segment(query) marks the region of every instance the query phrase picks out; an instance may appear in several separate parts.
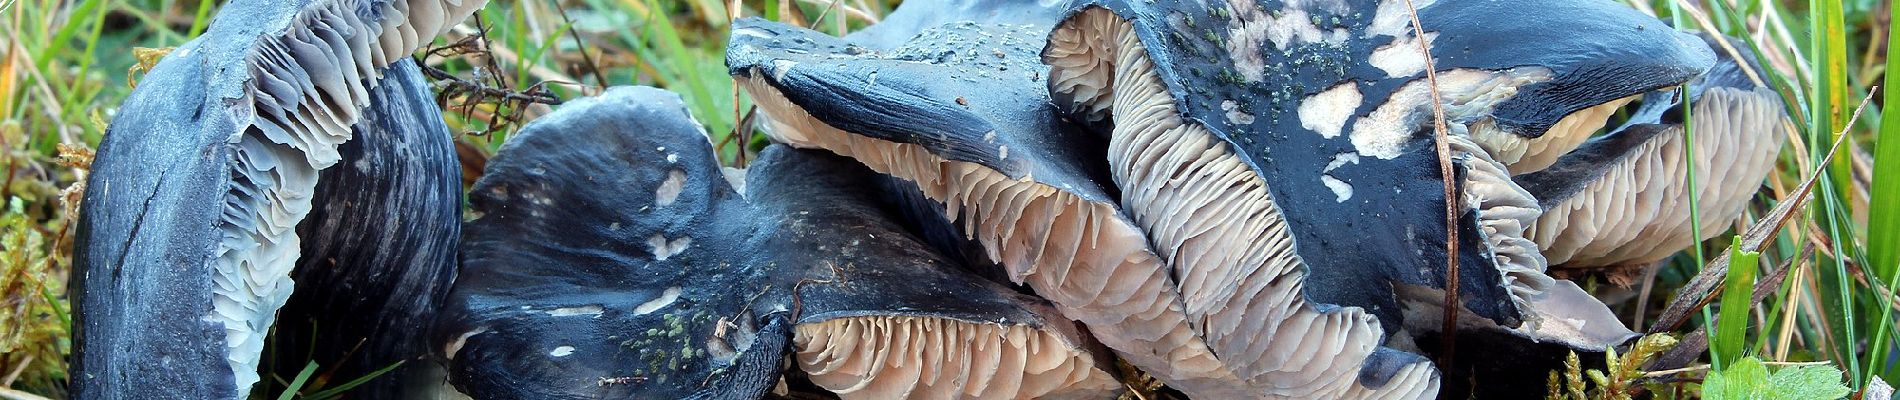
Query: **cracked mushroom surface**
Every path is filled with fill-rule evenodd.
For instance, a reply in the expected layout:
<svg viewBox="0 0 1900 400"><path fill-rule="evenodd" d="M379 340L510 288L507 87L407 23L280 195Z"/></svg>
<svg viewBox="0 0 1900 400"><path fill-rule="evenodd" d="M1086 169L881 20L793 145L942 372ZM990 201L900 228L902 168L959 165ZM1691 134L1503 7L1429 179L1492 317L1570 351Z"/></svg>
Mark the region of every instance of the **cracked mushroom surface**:
<svg viewBox="0 0 1900 400"><path fill-rule="evenodd" d="M676 95L652 88L614 88L601 97L576 100L526 126L491 162L470 197L478 218L467 226L462 269L435 331L456 389L477 398L758 398L779 381L780 361L789 355L812 382L845 398L1103 398L1122 390L1073 323L1055 315L1046 304L965 273L892 220L863 166L833 155L778 146L767 149L744 175L744 193L735 190L719 167L708 139Z"/></svg>
<svg viewBox="0 0 1900 400"><path fill-rule="evenodd" d="M400 66L410 54L485 3L452 0L334 1L237 1L223 6L203 36L175 49L147 74L107 131L90 175L75 243L73 395L80 398L242 398L258 380L259 355L279 311L293 292L292 274L304 250L301 225L324 202L347 194L319 191L320 171L347 160L343 145L357 133L415 136L417 140L448 140L428 136L440 126L375 127L378 123L406 121L431 101L413 99L424 88L413 66ZM388 257L431 257L422 252L442 249L423 244L389 249ZM417 212L417 228L452 228L456 220L425 220L436 214ZM382 282L426 293L429 279ZM389 316L419 311L398 303L376 312ZM430 275L423 262L395 275ZM378 98L410 100L403 106L377 104ZM388 85L383 74L408 75Z"/></svg>
<svg viewBox="0 0 1900 400"><path fill-rule="evenodd" d="M1792 126L1779 95L1756 75L1766 73L1752 52L1742 54L1740 60L1723 50L1716 36L1701 35L1720 59L1714 68L1689 86L1695 158L1688 161L1683 148L1690 140L1684 133L1679 101L1659 99L1614 132L1595 139L1560 160L1548 170L1516 177L1547 209L1526 234L1539 245L1553 266L1582 268L1647 265L1727 230L1742 214L1773 166ZM1692 191L1702 211L1701 227L1694 227L1688 212ZM1685 179L1693 171L1697 179L1692 190ZM1725 38L1732 44L1742 43L1739 39Z"/></svg>
<svg viewBox="0 0 1900 400"><path fill-rule="evenodd" d="M959 225L961 234L981 244L987 259L1003 266L1011 282L1025 284L1057 305L1064 315L1088 325L1095 338L1137 367L1197 394L1245 397L1247 392L1225 389L1235 378L1194 330L1163 261L1150 247L1140 228L1118 208L1101 168L1101 139L1059 119L1041 84L1046 70L1036 62L1035 50L1046 27L1000 24L954 23L927 29L907 44L881 53L818 32L760 20L738 20L728 50L728 67L767 118L765 132L776 141L798 147L821 149L856 159L873 170L907 181L938 207L943 218Z"/></svg>
<svg viewBox="0 0 1900 400"><path fill-rule="evenodd" d="M1706 48L1652 18L1607 2L1533 1L1416 1L1425 37L1414 35L1407 1L1218 1L1186 4L1107 0L1082 2L1051 34L1041 59L1050 66L1049 87L1056 103L1075 117L1107 130L1110 173L1121 192L1120 201L1173 270L1192 321L1251 391L1273 397L1432 397L1438 378L1425 367L1430 384L1389 384L1379 373L1331 374L1301 380L1309 361L1292 362L1243 334L1289 328L1325 329L1353 346L1328 358L1331 365L1381 365L1367 359L1380 342L1410 348L1404 328L1419 313L1405 306L1443 296L1446 254L1445 201L1458 201L1458 268L1463 314L1506 328L1537 322L1534 305L1557 284L1543 273L1547 263L1523 230L1541 214L1536 199L1509 179L1515 171L1537 170L1590 137L1614 109L1645 93L1687 82L1713 63ZM1453 149L1456 198L1446 199L1432 133L1433 105L1420 40L1432 51ZM1590 302L1589 313L1608 315L1600 303ZM1322 315L1361 315L1365 317L1318 319Z"/></svg>

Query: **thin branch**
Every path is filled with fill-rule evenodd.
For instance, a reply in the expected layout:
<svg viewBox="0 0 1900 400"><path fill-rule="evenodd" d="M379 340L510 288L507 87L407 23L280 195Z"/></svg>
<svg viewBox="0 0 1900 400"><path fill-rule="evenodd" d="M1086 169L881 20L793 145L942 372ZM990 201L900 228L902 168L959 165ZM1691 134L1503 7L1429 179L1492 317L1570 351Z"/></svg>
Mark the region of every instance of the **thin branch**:
<svg viewBox="0 0 1900 400"><path fill-rule="evenodd" d="M1460 278L1459 273L1457 208L1460 200L1454 178L1446 119L1435 73L1435 61L1430 51L1428 38L1423 31L1416 7L1412 0L1406 0L1414 34L1417 39L1425 64L1425 69L1434 115L1434 137L1440 172L1444 183L1443 190L1446 233L1446 287L1444 299L1444 311L1441 365L1453 365L1458 316L1461 306L1459 295Z"/></svg>

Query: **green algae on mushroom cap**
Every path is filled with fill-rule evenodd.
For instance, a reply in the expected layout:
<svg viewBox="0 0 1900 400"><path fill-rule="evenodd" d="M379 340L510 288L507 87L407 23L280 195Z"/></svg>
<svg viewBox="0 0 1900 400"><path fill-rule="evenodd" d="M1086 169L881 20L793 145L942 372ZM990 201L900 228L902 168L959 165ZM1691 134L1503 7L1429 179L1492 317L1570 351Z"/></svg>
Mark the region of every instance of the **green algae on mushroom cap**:
<svg viewBox="0 0 1900 400"><path fill-rule="evenodd" d="M203 36L181 46L162 60L128 99L103 140L89 180L75 245L73 395L84 398L159 397L230 398L246 397L258 378L259 356L280 306L292 295L291 273L301 254L299 225L313 209L320 171L344 160L339 148L368 113L401 114L412 109L370 110L377 95L409 96L381 84L382 73L484 4L473 0L337 0L329 1L237 1L223 6Z"/></svg>
<svg viewBox="0 0 1900 400"><path fill-rule="evenodd" d="M1354 342L1413 347L1406 327L1433 321L1406 306L1442 298L1446 272L1445 201L1457 201L1462 313L1504 327L1538 323L1534 305L1554 287L1539 249L1522 232L1540 212L1536 200L1510 180L1513 168L1532 169L1588 136L1624 99L1685 82L1709 67L1708 51L1654 19L1607 2L1532 1L1502 2L1445 0L1416 2L1425 37L1414 36L1407 0L1227 1L1172 3L1105 0L1082 2L1051 34L1042 59L1051 66L1049 87L1057 103L1078 118L1108 130L1110 171L1121 191L1121 204L1146 230L1180 281L1188 312L1209 326L1209 343L1253 390L1282 397L1432 396L1437 383L1412 385L1384 383L1392 369L1363 368L1360 375L1299 379L1305 366L1261 350L1256 340L1223 332L1255 332L1254 324L1294 327L1243 288L1263 287L1329 312L1365 313L1379 317L1338 321ZM1431 128L1434 108L1419 40L1430 46L1450 130L1457 197L1446 200ZM1334 364L1358 364L1375 352L1365 346L1330 358ZM1597 303L1589 313L1608 313Z"/></svg>
<svg viewBox="0 0 1900 400"><path fill-rule="evenodd" d="M718 166L708 139L675 94L649 88L614 88L601 97L573 101L527 126L493 159L471 195L477 218L468 226L461 275L438 322L436 338L448 360L455 388L473 397L578 398L757 398L778 382L779 361L789 355L813 382L846 398L1101 398L1121 389L1072 322L1054 316L1045 304L963 272L890 219L865 168L837 156L779 146L766 149L745 173L742 194Z"/></svg>

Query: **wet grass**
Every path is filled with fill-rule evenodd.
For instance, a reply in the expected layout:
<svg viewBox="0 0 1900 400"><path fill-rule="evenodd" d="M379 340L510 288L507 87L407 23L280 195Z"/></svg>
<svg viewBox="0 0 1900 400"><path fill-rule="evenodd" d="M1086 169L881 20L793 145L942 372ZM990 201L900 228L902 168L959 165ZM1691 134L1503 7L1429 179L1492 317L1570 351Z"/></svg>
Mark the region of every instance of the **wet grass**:
<svg viewBox="0 0 1900 400"><path fill-rule="evenodd" d="M1741 326L1718 326L1708 344L1726 360L1750 356L1772 364L1820 361L1846 372L1842 382L1857 391L1876 379L1892 382L1900 376L1892 354L1899 336L1891 294L1900 282L1900 146L1876 146L1881 137L1900 137L1900 122L1881 119L1883 106L1900 98L1890 92L1874 98L1856 124L1847 123L1875 86L1900 84L1900 79L1884 74L1897 63L1884 56L1896 13L1882 1L1631 0L1633 5L1680 25L1723 32L1741 39L1733 45L1759 51L1768 69L1760 75L1780 91L1796 119L1775 173L1764 184L1748 216L1734 227L1735 234L1756 226L1777 205L1794 200L1797 186L1816 176L1812 198L1761 247L1756 262L1730 264L1746 270L1716 276L1767 277L1783 264L1791 269L1762 301L1689 301L1677 291L1709 264L1701 255L1729 254L1733 235L1722 235L1663 263L1585 278L1585 286L1601 293L1637 291L1654 300L1616 302L1624 320L1652 322L1665 306L1707 307L1703 317L1671 332L1690 332L1718 313ZM71 318L63 284L71 267L72 196L83 179L90 153L138 74L133 69L154 53L137 49L178 46L205 28L217 0L0 0L0 162L6 173L0 185L0 339L0 398L26 396L63 397ZM837 31L863 26L891 8L886 0L539 0L495 2L437 45L454 47L424 61L455 78L438 81L451 128L457 133L465 164L477 167L521 124L551 110L535 98L569 98L597 93L604 84L645 84L682 92L692 112L714 136L724 160L737 164L764 140L744 127L750 104L727 76L723 63L724 27L734 15L759 16ZM271 377L270 397L325 397L339 393L350 384L309 386L313 378ZM1687 387L1701 381L1701 372L1693 370L1658 377ZM1634 283L1619 289L1603 278L1619 273ZM1821 163L1837 139L1845 143L1830 163Z"/></svg>

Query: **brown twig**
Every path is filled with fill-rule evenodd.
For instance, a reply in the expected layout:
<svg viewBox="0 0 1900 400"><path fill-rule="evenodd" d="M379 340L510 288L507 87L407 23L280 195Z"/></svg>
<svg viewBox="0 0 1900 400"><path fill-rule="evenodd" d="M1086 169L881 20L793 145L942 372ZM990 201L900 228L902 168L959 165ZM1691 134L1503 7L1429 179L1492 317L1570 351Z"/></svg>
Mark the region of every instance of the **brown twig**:
<svg viewBox="0 0 1900 400"><path fill-rule="evenodd" d="M552 2L556 8L557 12L567 26L567 30L571 39L575 41L577 48L581 55L584 64L596 79L595 85L603 87L607 85L607 80L599 66L587 50L587 46L582 46L583 42L578 34L578 30L559 0Z"/></svg>
<svg viewBox="0 0 1900 400"><path fill-rule="evenodd" d="M1457 209L1459 202L1458 190L1455 184L1449 142L1448 128L1435 73L1435 62L1429 48L1429 41L1423 30L1416 7L1411 0L1405 0L1412 22L1412 27L1425 63L1425 71L1434 113L1434 138L1441 176L1444 181L1444 198L1446 234L1446 287L1444 299L1444 310L1441 365L1453 365L1455 350L1458 314L1461 308L1459 296L1458 217Z"/></svg>

